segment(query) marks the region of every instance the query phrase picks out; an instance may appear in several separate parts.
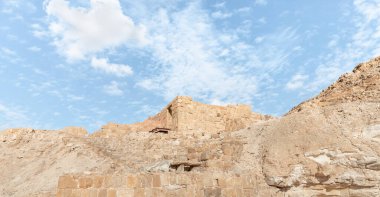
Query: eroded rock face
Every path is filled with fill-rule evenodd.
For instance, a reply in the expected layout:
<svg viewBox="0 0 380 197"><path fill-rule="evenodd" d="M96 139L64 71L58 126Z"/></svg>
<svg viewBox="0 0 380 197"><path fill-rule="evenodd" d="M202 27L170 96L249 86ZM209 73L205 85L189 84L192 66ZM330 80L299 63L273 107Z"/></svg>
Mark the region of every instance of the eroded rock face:
<svg viewBox="0 0 380 197"><path fill-rule="evenodd" d="M234 134L238 136L244 136L248 141L238 165L245 169L250 169L262 174L266 183L285 195L292 196L321 196L325 195L342 196L380 196L380 172L379 167L380 155L379 128L380 118L380 57L367 63L361 64L351 73L343 75L339 80L318 96L298 106L285 116L278 120L271 121L253 126L250 130L239 131Z"/></svg>

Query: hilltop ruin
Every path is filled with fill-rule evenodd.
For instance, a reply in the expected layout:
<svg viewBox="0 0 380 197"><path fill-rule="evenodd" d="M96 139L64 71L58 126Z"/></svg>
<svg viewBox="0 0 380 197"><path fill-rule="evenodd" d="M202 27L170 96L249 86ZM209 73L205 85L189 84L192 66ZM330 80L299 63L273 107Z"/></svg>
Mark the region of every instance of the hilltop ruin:
<svg viewBox="0 0 380 197"><path fill-rule="evenodd" d="M239 130L245 128L254 123L260 121L268 120L272 118L271 116L259 114L251 111L251 107L248 105L241 104L222 106L204 104L199 102L193 101L192 97L184 96L178 96L156 115L140 123L128 124L120 124L110 123L102 127L100 131L95 133L96 136L101 136L117 134L121 134L134 131L152 131L156 129L161 129L167 131L169 130L179 132L183 134L189 134L206 132L211 134L219 132Z"/></svg>

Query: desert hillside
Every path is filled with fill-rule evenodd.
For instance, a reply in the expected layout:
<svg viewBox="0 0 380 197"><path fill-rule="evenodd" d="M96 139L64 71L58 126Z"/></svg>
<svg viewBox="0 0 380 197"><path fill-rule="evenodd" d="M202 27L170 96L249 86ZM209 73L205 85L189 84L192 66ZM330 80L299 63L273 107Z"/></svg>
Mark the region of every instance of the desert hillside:
<svg viewBox="0 0 380 197"><path fill-rule="evenodd" d="M58 131L53 131L26 129L8 129L0 133L0 196L180 196L367 196L380 197L380 58L376 58L368 62L360 64L350 73L343 75L333 84L317 96L298 105L283 117L276 118L252 112L249 107L243 105L229 106L211 106L192 101L190 97L178 97L158 114L141 123L129 125L109 123L93 134L89 134L83 129L75 127L68 127Z"/></svg>

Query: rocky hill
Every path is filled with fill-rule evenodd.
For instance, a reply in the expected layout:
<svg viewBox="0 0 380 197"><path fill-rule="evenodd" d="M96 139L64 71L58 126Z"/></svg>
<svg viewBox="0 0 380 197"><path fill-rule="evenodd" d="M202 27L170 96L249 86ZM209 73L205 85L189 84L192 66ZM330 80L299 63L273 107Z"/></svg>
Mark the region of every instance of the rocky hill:
<svg viewBox="0 0 380 197"><path fill-rule="evenodd" d="M182 101L175 103L186 108L176 111L170 105L161 112L158 120L160 126L171 127L149 131L155 121L150 121L146 131L136 131L129 126L108 126L99 134L91 135L81 128L70 127L57 131L45 131L29 129L9 129L0 133L0 196L190 196L371 196L375 197L380 196L380 58L376 58L368 62L358 65L353 72L343 75L332 85L317 96L300 104L283 117L276 119L252 113L244 107L225 108L201 104L183 105ZM195 116L191 110L195 105L203 115ZM207 128L214 126L218 128L208 132ZM231 128L243 128L247 128L232 132ZM244 108L244 113L238 110Z"/></svg>
<svg viewBox="0 0 380 197"><path fill-rule="evenodd" d="M380 57L359 65L352 72L342 76L333 84L316 97L297 106L286 115L280 119L254 125L249 129L236 132L235 136L242 136L248 141L244 148L242 159L236 164L243 169L250 169L261 175L266 184L278 189L278 192L291 196L380 196Z"/></svg>

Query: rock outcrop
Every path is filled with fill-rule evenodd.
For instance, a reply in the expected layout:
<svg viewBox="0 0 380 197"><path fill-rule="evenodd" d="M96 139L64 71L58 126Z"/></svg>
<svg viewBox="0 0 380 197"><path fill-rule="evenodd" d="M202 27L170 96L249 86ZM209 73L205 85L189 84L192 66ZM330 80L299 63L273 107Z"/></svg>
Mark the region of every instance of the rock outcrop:
<svg viewBox="0 0 380 197"><path fill-rule="evenodd" d="M277 189L281 195L296 196L380 196L380 66L380 57L359 65L352 72L344 75L336 82L316 97L299 105L282 118L255 125L250 130L244 130L234 133L238 136L244 136L248 142L244 149L242 159L238 162L242 169L250 169L261 175L267 184Z"/></svg>

